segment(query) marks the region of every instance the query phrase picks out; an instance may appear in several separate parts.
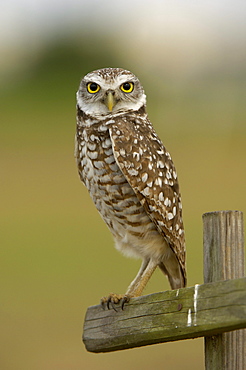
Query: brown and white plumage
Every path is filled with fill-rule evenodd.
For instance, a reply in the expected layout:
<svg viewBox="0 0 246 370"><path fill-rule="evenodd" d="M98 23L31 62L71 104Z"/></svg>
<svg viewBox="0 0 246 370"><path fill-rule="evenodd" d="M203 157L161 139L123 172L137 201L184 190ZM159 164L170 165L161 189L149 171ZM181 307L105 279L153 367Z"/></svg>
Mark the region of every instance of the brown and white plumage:
<svg viewBox="0 0 246 370"><path fill-rule="evenodd" d="M75 152L80 178L87 187L98 210L114 236L116 248L128 255L142 258L143 262L138 274L129 287L125 295L111 295L102 300L108 302L117 303L123 297L123 303L133 297L139 296L157 266L167 275L172 289L184 287L186 283L185 258L185 243L182 216L182 207L176 171L170 155L155 132L146 112L146 97L139 81L131 72L116 68L108 68L91 72L82 79L77 95L77 121L76 148Z"/></svg>

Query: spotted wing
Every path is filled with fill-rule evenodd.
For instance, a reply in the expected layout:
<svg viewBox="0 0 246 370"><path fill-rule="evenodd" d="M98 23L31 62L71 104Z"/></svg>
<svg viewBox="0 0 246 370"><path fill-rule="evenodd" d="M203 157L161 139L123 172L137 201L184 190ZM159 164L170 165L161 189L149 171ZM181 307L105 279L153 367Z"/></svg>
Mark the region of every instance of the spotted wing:
<svg viewBox="0 0 246 370"><path fill-rule="evenodd" d="M113 146L113 151L118 165L124 175L151 219L155 224L158 230L168 242L171 247L174 251L180 263L185 279L185 246L184 231L182 217L182 207L176 171L170 155L167 151L155 132L150 122L147 118L129 116L125 118L119 118L109 130Z"/></svg>

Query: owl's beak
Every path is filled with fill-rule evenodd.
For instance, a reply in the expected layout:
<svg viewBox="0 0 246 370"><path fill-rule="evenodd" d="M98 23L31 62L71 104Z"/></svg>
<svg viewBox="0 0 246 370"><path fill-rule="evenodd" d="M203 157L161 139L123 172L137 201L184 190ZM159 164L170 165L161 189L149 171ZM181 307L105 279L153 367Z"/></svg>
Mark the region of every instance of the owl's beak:
<svg viewBox="0 0 246 370"><path fill-rule="evenodd" d="M107 91L105 99L105 104L109 110L111 113L113 108L116 105L117 101L115 98L114 93L115 92L108 90L110 91Z"/></svg>

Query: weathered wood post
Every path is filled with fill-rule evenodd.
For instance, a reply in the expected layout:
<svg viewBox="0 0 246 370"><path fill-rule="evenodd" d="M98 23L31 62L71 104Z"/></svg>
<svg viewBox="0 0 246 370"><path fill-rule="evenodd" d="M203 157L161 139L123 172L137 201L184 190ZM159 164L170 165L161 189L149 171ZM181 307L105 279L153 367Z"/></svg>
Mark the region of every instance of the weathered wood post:
<svg viewBox="0 0 246 370"><path fill-rule="evenodd" d="M204 283L216 282L220 280L235 279L240 278L244 276L244 246L243 223L243 213L239 211L221 211L208 213L203 215L204 231ZM246 336L245 329L242 329L213 336L205 337L205 364L206 370L246 370Z"/></svg>

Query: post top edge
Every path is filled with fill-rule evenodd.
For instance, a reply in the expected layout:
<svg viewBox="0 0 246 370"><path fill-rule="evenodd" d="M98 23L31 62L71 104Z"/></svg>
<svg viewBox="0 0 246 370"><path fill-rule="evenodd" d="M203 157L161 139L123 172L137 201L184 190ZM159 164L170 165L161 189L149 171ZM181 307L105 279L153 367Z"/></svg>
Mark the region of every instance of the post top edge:
<svg viewBox="0 0 246 370"><path fill-rule="evenodd" d="M238 210L220 210L222 211L217 211L207 212L202 215L203 218L208 216L215 215L230 214L241 214L239 215L243 214L243 212Z"/></svg>

